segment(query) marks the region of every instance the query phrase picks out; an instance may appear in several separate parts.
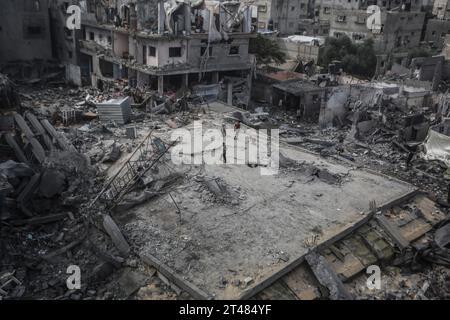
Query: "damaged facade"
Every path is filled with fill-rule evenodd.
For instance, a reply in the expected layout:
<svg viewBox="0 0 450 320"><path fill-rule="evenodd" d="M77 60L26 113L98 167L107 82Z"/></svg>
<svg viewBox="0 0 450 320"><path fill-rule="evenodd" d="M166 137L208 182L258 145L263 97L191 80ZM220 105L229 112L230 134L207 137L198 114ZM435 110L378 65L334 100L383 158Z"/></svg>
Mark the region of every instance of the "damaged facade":
<svg viewBox="0 0 450 320"><path fill-rule="evenodd" d="M181 88L205 82L218 84L226 76L246 77L252 68L253 60L248 52L249 40L252 36L252 7L244 2L227 2L203 1L181 2L170 1L164 3L140 1L135 2L127 1L112 7L97 7L88 2L87 18L83 20L84 35L81 41L81 68L87 81L96 87L103 81L124 81L133 87L155 89L161 94L170 91L174 92Z"/></svg>
<svg viewBox="0 0 450 320"><path fill-rule="evenodd" d="M7 1L2 3L2 9L0 13L0 39L3 48L0 52L0 63L24 60L52 60L50 23L48 7L48 0L26 0L24 1Z"/></svg>

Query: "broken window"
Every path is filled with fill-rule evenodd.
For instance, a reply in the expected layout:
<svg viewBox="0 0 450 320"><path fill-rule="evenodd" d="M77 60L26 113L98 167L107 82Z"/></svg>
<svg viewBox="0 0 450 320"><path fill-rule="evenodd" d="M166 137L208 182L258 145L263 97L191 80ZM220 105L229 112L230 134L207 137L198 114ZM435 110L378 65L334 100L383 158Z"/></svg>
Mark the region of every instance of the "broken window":
<svg viewBox="0 0 450 320"><path fill-rule="evenodd" d="M201 47L201 56L204 56L206 52L207 47ZM210 46L208 50L208 55L211 56L212 56L213 48Z"/></svg>
<svg viewBox="0 0 450 320"><path fill-rule="evenodd" d="M323 10L324 15L325 14L329 14L331 10L330 11L330 7L324 7Z"/></svg>
<svg viewBox="0 0 450 320"><path fill-rule="evenodd" d="M357 16L355 22L355 23L360 24L365 24L366 22L366 17L361 15L362 16Z"/></svg>
<svg viewBox="0 0 450 320"><path fill-rule="evenodd" d="M291 6L291 11L295 11L295 6Z"/></svg>
<svg viewBox="0 0 450 320"><path fill-rule="evenodd" d="M258 8L258 12L267 12L267 6L265 5L259 5Z"/></svg>
<svg viewBox="0 0 450 320"><path fill-rule="evenodd" d="M169 50L169 57L181 57L181 47L170 47Z"/></svg>
<svg viewBox="0 0 450 320"><path fill-rule="evenodd" d="M154 57L156 57L156 47L152 46L148 46L149 52L149 56Z"/></svg>
<svg viewBox="0 0 450 320"><path fill-rule="evenodd" d="M231 46L229 51L229 55L238 55L239 53L239 46Z"/></svg>
<svg viewBox="0 0 450 320"><path fill-rule="evenodd" d="M25 19L23 25L23 35L24 39L41 38L45 37L44 36L45 27L45 23L44 19L36 18Z"/></svg>
<svg viewBox="0 0 450 320"><path fill-rule="evenodd" d="M110 36L108 36L107 41L108 39L108 44L111 45L112 43L112 37Z"/></svg>
<svg viewBox="0 0 450 320"><path fill-rule="evenodd" d="M147 63L147 46L145 45L144 44L142 48L143 50L143 55L142 53L143 59L143 64L146 65Z"/></svg>
<svg viewBox="0 0 450 320"><path fill-rule="evenodd" d="M337 16L336 21L339 22L346 22L346 16L344 16L340 15L342 16Z"/></svg>
<svg viewBox="0 0 450 320"><path fill-rule="evenodd" d="M95 37L95 36L94 32L89 32L89 40L90 40L94 41Z"/></svg>
<svg viewBox="0 0 450 320"><path fill-rule="evenodd" d="M366 37L365 36L364 34L357 33L353 33L352 35L352 39L356 41L361 40L362 40Z"/></svg>

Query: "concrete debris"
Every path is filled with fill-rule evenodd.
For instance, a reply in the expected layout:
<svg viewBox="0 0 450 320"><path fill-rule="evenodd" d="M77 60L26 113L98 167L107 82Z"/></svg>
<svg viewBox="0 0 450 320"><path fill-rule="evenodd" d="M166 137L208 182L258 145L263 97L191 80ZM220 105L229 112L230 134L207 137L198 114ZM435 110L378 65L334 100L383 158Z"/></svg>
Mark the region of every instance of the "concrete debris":
<svg viewBox="0 0 450 320"><path fill-rule="evenodd" d="M13 109L13 110L19 106L20 101L18 92L16 86L6 75L0 73L0 109Z"/></svg>
<svg viewBox="0 0 450 320"><path fill-rule="evenodd" d="M103 163L114 162L115 162L120 158L122 153L121 148L122 147L114 142L112 146L110 151L106 153L102 160Z"/></svg>
<svg viewBox="0 0 450 320"><path fill-rule="evenodd" d="M112 219L109 215L105 215L103 219L103 226L105 230L111 238L114 243L121 254L125 256L125 257L129 255L130 251L130 248L128 244L117 225Z"/></svg>
<svg viewBox="0 0 450 320"><path fill-rule="evenodd" d="M55 170L51 170L47 169L41 176L39 188L40 193L46 198L50 198L58 194L60 194L64 191L64 187L66 182L66 178L64 174L60 172Z"/></svg>
<svg viewBox="0 0 450 320"><path fill-rule="evenodd" d="M399 32L398 37L385 37L390 31L374 29L377 65L372 79L361 79L344 72L353 59L334 60L319 68L319 53L329 41L314 33L334 32L346 24L344 15L324 24L321 10L314 20L314 5L293 25L304 34L291 36L290 24L263 18L274 14L274 7L257 6L251 1L134 1L79 1L83 9L82 32L59 32L54 26L65 25L66 9L62 1L50 1L48 10L26 10L34 26L18 30L25 33L0 53L0 299L45 299L68 300L119 299L359 299L449 299L450 271L450 182L450 36L430 49L444 48L428 57L405 50L412 47L424 29L428 44L432 33L421 25L414 37ZM260 55L248 53L257 31L276 40L290 60L282 64L262 63ZM211 142L211 149L197 148L199 123L203 133L234 132L234 139ZM364 270L373 265L381 266L383 290L369 291ZM75 264L84 271L80 290L68 290L66 269ZM412 18L424 18L414 5L410 4L383 11L388 20L400 14ZM267 158L278 155L276 175L267 175ZM378 52L381 40L398 49L391 52ZM251 133L244 146L235 143L241 133ZM270 152L266 152L261 133L271 139ZM223 161L216 165L204 161L208 154ZM0 31L0 37L14 32L6 23ZM362 41L365 35L353 33L351 41ZM184 155L181 164L174 161L175 152Z"/></svg>

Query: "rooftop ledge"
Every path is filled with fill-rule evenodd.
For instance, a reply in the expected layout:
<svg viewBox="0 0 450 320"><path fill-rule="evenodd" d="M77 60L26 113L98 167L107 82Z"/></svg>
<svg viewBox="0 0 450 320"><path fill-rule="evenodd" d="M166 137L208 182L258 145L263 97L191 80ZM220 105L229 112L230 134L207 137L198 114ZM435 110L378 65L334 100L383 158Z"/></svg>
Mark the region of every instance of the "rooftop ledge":
<svg viewBox="0 0 450 320"><path fill-rule="evenodd" d="M176 38L179 39L208 38L208 32L200 33L192 33L188 35L178 34L176 35L168 33L161 34L148 32L147 31L139 30L134 32L129 29L118 27L108 24L100 24L94 23L87 21L83 21L82 25L89 27L106 30L129 35L135 35L142 38L159 39L172 39ZM234 32L227 34L231 37L240 38L253 38L257 36L257 33Z"/></svg>

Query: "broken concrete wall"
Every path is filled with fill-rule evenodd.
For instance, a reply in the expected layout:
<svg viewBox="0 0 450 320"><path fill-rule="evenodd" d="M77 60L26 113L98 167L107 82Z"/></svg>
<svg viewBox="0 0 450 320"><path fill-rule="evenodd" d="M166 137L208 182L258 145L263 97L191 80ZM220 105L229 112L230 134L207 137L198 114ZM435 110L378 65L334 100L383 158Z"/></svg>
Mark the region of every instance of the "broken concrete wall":
<svg viewBox="0 0 450 320"><path fill-rule="evenodd" d="M415 114L417 115L412 115L404 117L403 122L404 126L401 131L401 137L406 141L424 141L427 137L430 126L430 121L422 114Z"/></svg>
<svg viewBox="0 0 450 320"><path fill-rule="evenodd" d="M435 56L433 57L421 57L412 59L411 64L411 68L417 75L417 79L421 81L428 81L439 82L442 80L449 79L448 67L446 65L445 56Z"/></svg>
<svg viewBox="0 0 450 320"><path fill-rule="evenodd" d="M137 22L139 30L152 29L157 28L158 20L158 0L136 0Z"/></svg>
<svg viewBox="0 0 450 320"><path fill-rule="evenodd" d="M48 0L42 0L38 1L32 0L24 0L20 1L1 1L0 19L1 23L0 36L0 63L22 60L32 60L37 59L48 60L52 58L52 48L50 32L50 21L48 9Z"/></svg>
<svg viewBox="0 0 450 320"><path fill-rule="evenodd" d="M66 70L65 68L66 74L66 79L67 83L78 86L82 86L81 74L81 70L79 66L71 64L66 64Z"/></svg>
<svg viewBox="0 0 450 320"><path fill-rule="evenodd" d="M424 147L425 151L424 152L424 158L428 160L439 160L443 162L448 166L450 166L450 137L432 130L429 130L429 134L425 142Z"/></svg>
<svg viewBox="0 0 450 320"><path fill-rule="evenodd" d="M350 93L350 88L345 86L335 87L330 94L324 108L322 108L319 118L319 125L323 128L333 125L335 119L338 118L341 120L338 122L342 123L345 116L347 112L347 103Z"/></svg>

